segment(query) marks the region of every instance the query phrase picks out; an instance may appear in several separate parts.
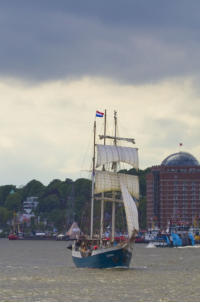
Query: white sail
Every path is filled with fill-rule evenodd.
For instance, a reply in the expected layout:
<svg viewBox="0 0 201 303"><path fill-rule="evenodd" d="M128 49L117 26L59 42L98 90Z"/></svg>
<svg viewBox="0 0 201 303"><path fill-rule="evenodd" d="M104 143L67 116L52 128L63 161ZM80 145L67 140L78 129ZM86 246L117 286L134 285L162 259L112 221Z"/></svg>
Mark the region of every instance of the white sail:
<svg viewBox="0 0 201 303"><path fill-rule="evenodd" d="M111 145L103 145L97 144L97 162L96 167L98 167L107 163L116 162L124 162L131 165L135 168L138 169L138 149L136 148L126 147Z"/></svg>
<svg viewBox="0 0 201 303"><path fill-rule="evenodd" d="M120 182L123 182L127 186L129 193L138 199L139 197L139 181L137 176L132 175L128 175L119 173L119 174L111 172L105 171L98 171L98 169L95 173L95 191L96 195L98 193L110 191L121 191Z"/></svg>
<svg viewBox="0 0 201 303"><path fill-rule="evenodd" d="M66 232L66 235L70 237L71 238L75 238L76 236L81 234L80 228L79 228L77 223L75 222L71 225L70 229Z"/></svg>
<svg viewBox="0 0 201 303"><path fill-rule="evenodd" d="M129 193L127 188L125 184L122 182L120 182L121 190L124 204L126 216L128 232L129 237L130 239L133 235L134 230L138 231L139 229L138 216L138 212L135 201L134 201Z"/></svg>

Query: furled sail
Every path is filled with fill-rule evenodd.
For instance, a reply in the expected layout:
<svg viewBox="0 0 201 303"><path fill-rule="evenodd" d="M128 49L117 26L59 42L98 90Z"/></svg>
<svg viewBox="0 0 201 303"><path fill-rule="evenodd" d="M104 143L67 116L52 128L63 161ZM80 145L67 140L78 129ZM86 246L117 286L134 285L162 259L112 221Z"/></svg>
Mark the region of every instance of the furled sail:
<svg viewBox="0 0 201 303"><path fill-rule="evenodd" d="M135 201L134 201L129 193L126 185L121 180L120 184L123 200L125 209L127 224L129 238L131 238L133 235L134 230L138 231L139 229L138 216L138 212Z"/></svg>
<svg viewBox="0 0 201 303"><path fill-rule="evenodd" d="M126 147L111 145L103 145L97 144L97 162L96 167L98 167L107 163L116 162L124 162L131 165L135 168L138 169L138 149L136 148Z"/></svg>
<svg viewBox="0 0 201 303"><path fill-rule="evenodd" d="M124 174L119 173L119 174L113 172L103 171L98 171L98 169L95 173L95 191L96 195L98 193L110 191L121 191L120 182L123 182L127 186L129 193L138 199L139 197L139 181L137 176Z"/></svg>

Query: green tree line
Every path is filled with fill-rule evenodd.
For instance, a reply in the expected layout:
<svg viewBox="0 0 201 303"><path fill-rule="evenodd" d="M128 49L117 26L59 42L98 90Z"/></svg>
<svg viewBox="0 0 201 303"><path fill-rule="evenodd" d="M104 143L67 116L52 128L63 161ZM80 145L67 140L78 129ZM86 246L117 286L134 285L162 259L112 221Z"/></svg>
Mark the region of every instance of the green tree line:
<svg viewBox="0 0 201 303"><path fill-rule="evenodd" d="M81 178L74 181L67 179L64 181L57 179L53 180L46 186L37 180L32 180L24 186L18 189L15 185L8 185L0 186L0 228L4 228L8 227L8 221L11 224L13 218L16 213L23 211L23 203L27 197L34 196L38 197L39 202L34 212L36 217L40 218L40 222L46 222L47 228L55 227L59 231L68 229L71 224L76 221L84 232L89 231L90 221L91 186L91 181L85 178ZM139 176L140 190L140 197L138 205L140 228L146 228L146 174L150 169L140 170L136 171L135 169L132 169L125 172ZM110 219L111 203L105 206L105 214L106 224ZM119 226L125 224L122 219L122 210L117 210L118 221ZM100 203L97 202L94 209L95 217L98 217L100 213ZM97 230L98 228L98 220L94 220L97 224ZM32 222L32 229L34 226L35 222Z"/></svg>

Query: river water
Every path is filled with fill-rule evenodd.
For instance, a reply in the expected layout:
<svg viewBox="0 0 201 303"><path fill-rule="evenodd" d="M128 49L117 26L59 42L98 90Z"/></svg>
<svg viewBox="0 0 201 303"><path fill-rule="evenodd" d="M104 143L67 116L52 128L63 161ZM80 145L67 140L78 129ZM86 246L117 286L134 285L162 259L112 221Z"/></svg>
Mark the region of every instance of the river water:
<svg viewBox="0 0 201 303"><path fill-rule="evenodd" d="M23 302L36 301L91 301L100 301L143 302L184 302L200 302L200 247L169 248L156 248L150 247L145 244L136 244L134 250L134 254L130 269L81 269L75 268L71 258L71 252L66 247L68 242L62 241L52 241L32 240L10 241L6 239L0 239L0 301L19 301Z"/></svg>

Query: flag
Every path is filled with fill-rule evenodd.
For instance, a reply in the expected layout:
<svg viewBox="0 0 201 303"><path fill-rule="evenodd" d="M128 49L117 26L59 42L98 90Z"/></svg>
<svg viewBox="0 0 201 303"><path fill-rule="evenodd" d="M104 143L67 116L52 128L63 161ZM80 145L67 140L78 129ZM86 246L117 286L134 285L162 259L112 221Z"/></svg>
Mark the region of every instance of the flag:
<svg viewBox="0 0 201 303"><path fill-rule="evenodd" d="M103 117L104 115L105 114L99 111L96 111L96 117Z"/></svg>
<svg viewBox="0 0 201 303"><path fill-rule="evenodd" d="M184 145L182 144L184 143L179 143L180 146Z"/></svg>

